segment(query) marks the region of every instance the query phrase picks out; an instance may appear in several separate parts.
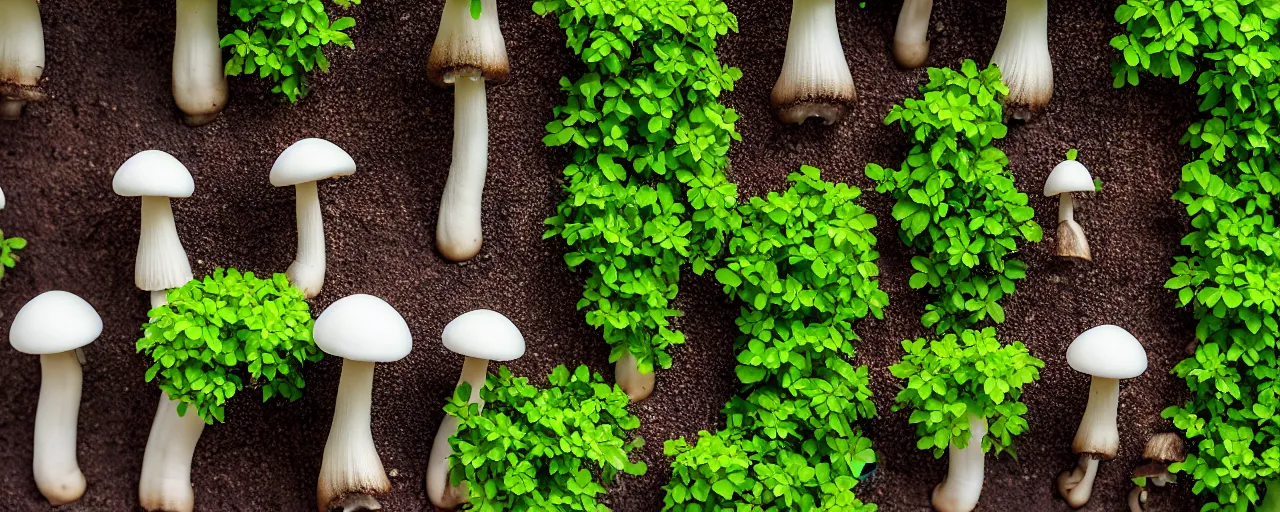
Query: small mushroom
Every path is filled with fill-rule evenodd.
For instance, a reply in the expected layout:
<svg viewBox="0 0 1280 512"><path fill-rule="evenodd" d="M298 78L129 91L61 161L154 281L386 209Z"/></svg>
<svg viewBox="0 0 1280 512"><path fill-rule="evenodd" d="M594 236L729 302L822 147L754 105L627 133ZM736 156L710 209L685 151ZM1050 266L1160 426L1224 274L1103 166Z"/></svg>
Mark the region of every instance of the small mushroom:
<svg viewBox="0 0 1280 512"><path fill-rule="evenodd" d="M398 361L408 355L412 347L411 333L403 317L391 306L381 299L370 295L357 294L342 298L330 305L315 322L313 329L315 344L326 353L344 359L332 425L324 451L317 488L317 499L320 512L349 512L381 509L374 496L391 491L391 486L377 452L371 430L371 406L375 364Z"/></svg>
<svg viewBox="0 0 1280 512"><path fill-rule="evenodd" d="M1058 218L1056 256L1092 261L1091 253L1087 239L1080 225L1073 218L1074 203L1072 192L1091 192L1095 190L1093 179L1086 167L1074 160L1066 160L1055 166L1046 181L1044 191L1045 197L1059 196L1060 202Z"/></svg>
<svg viewBox="0 0 1280 512"><path fill-rule="evenodd" d="M485 309L464 313L447 324L442 334L444 347L465 357L458 385L469 383L471 391L470 402L478 404L482 409L484 404L481 394L487 379L487 369L489 361L508 361L520 358L525 353L525 340L516 326L505 315ZM465 485L451 486L448 481L449 471L448 459L453 454L448 439L456 434L459 424L457 416L446 415L441 422L430 452L426 484L429 499L436 507L450 510L468 501L468 491Z"/></svg>
<svg viewBox="0 0 1280 512"><path fill-rule="evenodd" d="M326 273L326 243L321 210L316 182L326 179L351 175L356 172L356 164L350 155L335 144L323 139L309 138L298 141L285 150L275 161L270 174L270 181L274 187L295 186L298 241L296 256L286 273L291 283L303 292L305 298L313 298L321 291Z"/></svg>
<svg viewBox="0 0 1280 512"><path fill-rule="evenodd" d="M22 353L41 356L41 386L35 421L33 459L34 478L39 490L51 504L56 506L77 501L85 491L86 481L78 466L76 451L77 422L82 390L82 360L77 353L81 348L97 339L103 328L102 320L91 305L76 295L63 291L51 291L40 294L25 304L16 315L10 329L9 340L14 349Z"/></svg>
<svg viewBox="0 0 1280 512"><path fill-rule="evenodd" d="M1003 83L1010 89L1005 102L1007 111L1013 118L1026 120L1049 103L1053 93L1053 71L1047 36L1048 0L1007 0L1003 28L990 62L996 64L1001 71Z"/></svg>
<svg viewBox="0 0 1280 512"><path fill-rule="evenodd" d="M18 120L26 103L45 99L46 95L38 88L45 66L45 45L38 0L0 0L0 120Z"/></svg>
<svg viewBox="0 0 1280 512"><path fill-rule="evenodd" d="M1158 487L1162 487L1177 480L1169 471L1169 464L1185 460L1182 438L1176 434L1167 433L1153 435L1144 449L1144 457L1152 461L1136 469L1132 475L1134 479L1144 479L1148 482ZM1143 507L1147 499L1147 491L1144 486L1135 486L1129 495L1128 501L1131 512L1143 512Z"/></svg>
<svg viewBox="0 0 1280 512"><path fill-rule="evenodd" d="M219 33L217 24L218 0L176 0L176 17L175 40L172 67L172 92L176 104L184 114L184 122L190 126L199 126L213 121L227 104L228 87L223 64Z"/></svg>
<svg viewBox="0 0 1280 512"><path fill-rule="evenodd" d="M787 45L782 70L772 91L771 99L781 121L790 124L801 124L811 117L820 117L827 126L837 122L845 116L856 97L854 82L844 53L837 24L835 0L793 0Z"/></svg>
<svg viewBox="0 0 1280 512"><path fill-rule="evenodd" d="M1119 390L1119 380L1137 377L1146 371L1148 361L1144 348L1128 331L1113 325L1102 325L1090 329L1079 335L1068 348L1066 357L1069 364L1075 370L1092 376L1088 402L1072 446L1074 453L1081 454L1077 466L1059 476L1058 489L1071 507L1080 508L1088 502L1099 460L1114 458L1118 452L1119 438L1117 423Z"/></svg>
<svg viewBox="0 0 1280 512"><path fill-rule="evenodd" d="M437 250L448 260L458 262L469 260L478 254L482 246L481 206L487 170L489 139L485 82L499 83L507 81L510 66L497 15L496 0L482 0L479 20L471 17L469 0L446 0L437 36L428 60L428 77L440 87L454 87L454 135L452 161L442 197L436 232Z"/></svg>
<svg viewBox="0 0 1280 512"><path fill-rule="evenodd" d="M113 188L116 194L126 197L142 197L141 228L135 267L135 283L139 289L151 292L152 308L166 304L165 293L166 289L181 287L193 279L191 267L178 235L169 198L186 198L193 194L195 185L190 172L176 158L162 151L148 150L137 154L126 161L116 172L113 179Z"/></svg>
<svg viewBox="0 0 1280 512"><path fill-rule="evenodd" d="M929 53L930 47L927 35L933 0L904 0L899 16L893 42L893 55L900 66L906 69L913 69L924 65Z"/></svg>

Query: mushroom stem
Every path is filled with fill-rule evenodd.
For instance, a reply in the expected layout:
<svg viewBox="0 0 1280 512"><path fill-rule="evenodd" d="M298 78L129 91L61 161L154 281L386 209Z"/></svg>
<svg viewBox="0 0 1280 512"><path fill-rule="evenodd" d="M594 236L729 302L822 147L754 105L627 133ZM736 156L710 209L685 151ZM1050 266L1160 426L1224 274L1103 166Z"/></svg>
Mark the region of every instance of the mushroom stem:
<svg viewBox="0 0 1280 512"><path fill-rule="evenodd" d="M172 90L176 105L185 115L184 121L191 126L203 125L215 119L227 102L228 87L223 67L217 23L217 0L176 0L176 22L172 77L173 81Z"/></svg>
<svg viewBox="0 0 1280 512"><path fill-rule="evenodd" d="M40 356L42 372L39 399L35 422L33 460L34 477L39 490L51 504L56 506L76 501L84 494L86 481L78 466L76 452L77 421L82 387L82 367L73 350Z"/></svg>
<svg viewBox="0 0 1280 512"><path fill-rule="evenodd" d="M1117 424L1119 388L1119 380L1109 378L1094 376L1091 381L1089 401L1073 442L1073 452L1081 454L1093 454L1101 458L1112 459L1118 451L1119 439Z"/></svg>
<svg viewBox="0 0 1280 512"><path fill-rule="evenodd" d="M949 464L948 473L942 483L935 487L932 496L932 506L940 512L970 512L975 508L980 498L984 477L985 457L981 447L983 438L987 432L987 420L971 413L968 416L970 427L970 435L966 448L958 448L953 440L949 447Z"/></svg>
<svg viewBox="0 0 1280 512"><path fill-rule="evenodd" d="M1048 47L1047 26L1047 0L1007 0L1005 17L1002 32L991 60L1001 70L1003 81L1010 90L1006 102L1010 114L1017 119L1029 119L1032 113L1048 105L1053 93L1053 75L1051 58Z"/></svg>
<svg viewBox="0 0 1280 512"><path fill-rule="evenodd" d="M1280 478L1267 481L1265 485L1266 489L1266 493L1258 507L1256 512L1280 512Z"/></svg>
<svg viewBox="0 0 1280 512"><path fill-rule="evenodd" d="M1058 491L1072 508L1081 508L1089 501L1093 484L1096 476L1099 461L1090 454L1081 454L1076 467L1059 475L1058 482Z"/></svg>
<svg viewBox="0 0 1280 512"><path fill-rule="evenodd" d="M142 196L141 228L138 251L135 266L135 284L140 289L149 291L162 290L183 285L193 278L189 262L178 235L169 198L153 196ZM147 276L159 276L149 280Z"/></svg>
<svg viewBox="0 0 1280 512"><path fill-rule="evenodd" d="M150 303L152 309L167 305L168 304L167 295L167 289L163 290L155 290L150 292Z"/></svg>
<svg viewBox="0 0 1280 512"><path fill-rule="evenodd" d="M893 43L893 54L898 64L907 69L913 69L922 66L927 58L930 47L927 34L933 4L933 0L904 0L899 16Z"/></svg>
<svg viewBox="0 0 1280 512"><path fill-rule="evenodd" d="M298 237L298 245L295 259L289 267L286 273L291 283L303 293L304 297L309 299L315 297L322 290L326 269L326 252L323 219L316 182L307 182L296 185L296 210Z"/></svg>
<svg viewBox="0 0 1280 512"><path fill-rule="evenodd" d="M624 350L623 354L615 364L615 378L618 384L630 399L631 404L646 399L652 392L655 386L656 376L655 372L642 373L638 367L638 359L628 350Z"/></svg>
<svg viewBox="0 0 1280 512"><path fill-rule="evenodd" d="M1074 202L1072 194L1070 192L1059 194L1060 201L1058 217L1058 222L1070 221L1074 221L1073 214Z"/></svg>
<svg viewBox="0 0 1280 512"><path fill-rule="evenodd" d="M772 91L772 102L779 110L779 117L784 123L799 124L811 117L821 117L826 125L834 124L848 112L847 104L855 100L855 91L852 77L843 51L836 19L835 0L793 0L788 37L782 71Z"/></svg>
<svg viewBox="0 0 1280 512"><path fill-rule="evenodd" d="M1141 487L1135 486L1128 495L1128 503L1130 512L1144 512L1143 505L1145 501L1146 490Z"/></svg>
<svg viewBox="0 0 1280 512"><path fill-rule="evenodd" d="M375 363L344 359L332 425L325 448L317 488L317 498L320 512L348 509L353 502L375 503L371 496L391 491L391 486L377 452L371 432L371 402Z"/></svg>
<svg viewBox="0 0 1280 512"><path fill-rule="evenodd" d="M45 65L45 47L38 0L0 0L0 120L17 120L27 102L44 98L37 88Z"/></svg>
<svg viewBox="0 0 1280 512"><path fill-rule="evenodd" d="M488 126L485 81L483 77L458 76L455 82L454 137L451 166L442 196L436 233L438 249L446 259L457 262L469 260L480 251L482 243L481 206L487 169L488 147Z"/></svg>
<svg viewBox="0 0 1280 512"><path fill-rule="evenodd" d="M191 512L194 507L194 492L191 482L191 468L194 451L206 424L193 408L188 408L183 416L178 415L179 401L170 399L166 392L162 391L145 450L139 486L139 504L147 512Z"/></svg>
<svg viewBox="0 0 1280 512"><path fill-rule="evenodd" d="M449 439L456 434L459 426L459 419L452 415L445 415L440 425L430 453L426 485L429 499L438 508L451 509L469 501L469 494L465 482L455 486L449 485L449 457L453 454ZM465 382L471 385L470 402L478 404L481 410L485 404L480 394L487 380L488 360L466 357L458 386Z"/></svg>

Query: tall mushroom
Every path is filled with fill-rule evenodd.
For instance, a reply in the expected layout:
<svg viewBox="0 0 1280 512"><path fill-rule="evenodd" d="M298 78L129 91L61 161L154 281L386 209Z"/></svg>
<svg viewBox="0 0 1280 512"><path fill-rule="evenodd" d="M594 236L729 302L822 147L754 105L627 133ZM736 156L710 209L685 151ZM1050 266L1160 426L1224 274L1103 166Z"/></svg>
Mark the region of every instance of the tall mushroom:
<svg viewBox="0 0 1280 512"><path fill-rule="evenodd" d="M1080 508L1088 502L1100 458L1110 460L1116 456L1119 445L1117 422L1119 390L1119 380L1137 377L1146 371L1148 362L1144 348L1128 331L1113 325L1102 325L1090 329L1079 335L1068 348L1066 357L1069 364L1075 370L1092 376L1088 402L1072 446L1074 453L1081 454L1076 467L1061 474L1058 479L1058 489L1071 507Z"/></svg>
<svg viewBox="0 0 1280 512"><path fill-rule="evenodd" d="M1091 192L1095 190L1093 179L1086 167L1074 160L1066 160L1055 166L1046 181L1044 191L1045 197L1059 196L1060 203L1059 207L1056 250L1055 255L1063 257L1092 261L1089 244L1081 226L1075 221L1073 215L1074 205L1073 192Z"/></svg>
<svg viewBox="0 0 1280 512"><path fill-rule="evenodd" d="M228 86L224 71L217 22L218 0L176 0L176 22L172 77L172 90L175 102L184 115L184 121L191 126L207 124L215 119L227 103Z"/></svg>
<svg viewBox="0 0 1280 512"><path fill-rule="evenodd" d="M315 343L324 352L344 359L332 425L324 451L317 488L318 507L321 512L342 511L381 510L374 496L391 491L391 486L377 452L371 430L371 406L375 364L397 361L408 355L412 347L412 336L404 319L394 308L381 299L370 295L357 294L340 299L329 306L315 322L313 329Z"/></svg>
<svg viewBox="0 0 1280 512"><path fill-rule="evenodd" d="M49 291L39 295L24 305L15 316L9 335L11 345L19 352L41 356L41 387L35 422L33 460L33 472L37 487L51 504L57 506L78 500L85 491L86 481L78 466L76 452L77 421L82 389L82 359L79 355L80 348L96 340L102 331L102 320L91 305L76 295L63 291Z"/></svg>
<svg viewBox="0 0 1280 512"><path fill-rule="evenodd" d="M275 161L270 174L270 181L274 187L295 186L298 245L295 259L286 272L290 282L303 292L305 298L312 298L321 291L326 271L326 243L323 224L323 217L318 196L316 181L350 175L356 173L356 164L349 154L336 145L326 140L315 138L309 138L298 141L285 150Z"/></svg>
<svg viewBox="0 0 1280 512"><path fill-rule="evenodd" d="M189 171L176 158L162 151L148 150L139 153L127 160L116 172L113 179L113 189L117 195L128 197L142 197L140 240L135 265L135 283L139 289L151 292L152 308L166 304L165 293L167 289L180 287L193 279L191 267L178 235L169 199L190 197L194 191L194 181Z"/></svg>
<svg viewBox="0 0 1280 512"><path fill-rule="evenodd" d="M1005 102L1007 111L1016 119L1026 120L1049 103L1053 93L1053 71L1047 36L1048 0L1007 0L1003 29L991 60L1001 70L1003 82L1010 90Z"/></svg>
<svg viewBox="0 0 1280 512"><path fill-rule="evenodd" d="M469 260L479 253L482 244L481 205L486 175L489 141L485 82L501 83L508 79L509 63L504 40L500 30L495 0L482 0L480 17L476 19L470 15L470 0L446 0L438 32L428 62L428 73L431 80L441 87L453 86L455 95L454 114L454 136L452 162L441 200L436 233L437 249L446 259L457 262Z"/></svg>
<svg viewBox="0 0 1280 512"><path fill-rule="evenodd" d="M904 0L899 16L893 42L893 54L897 63L902 67L908 69L918 68L924 64L929 54L930 46L927 35L933 0Z"/></svg>
<svg viewBox="0 0 1280 512"><path fill-rule="evenodd" d="M782 71L772 91L772 102L782 122L799 125L811 117L820 117L828 126L844 118L856 97L854 83L844 53L836 20L835 0L793 0L788 38Z"/></svg>
<svg viewBox="0 0 1280 512"><path fill-rule="evenodd" d="M193 512L195 497L191 481L191 468L193 455L206 423L192 408L184 408L184 414L179 414L180 402L169 397L166 392L161 391L157 411L154 417L144 454L139 483L139 505L148 512Z"/></svg>
<svg viewBox="0 0 1280 512"><path fill-rule="evenodd" d="M0 120L18 120L26 103L45 99L44 93L40 91L39 84L45 65L45 46L38 0L0 0Z"/></svg>
<svg viewBox="0 0 1280 512"><path fill-rule="evenodd" d="M935 487L932 496L932 506L940 512L970 512L975 508L979 500L983 485L985 465L985 457L982 447L982 441L987 432L988 425L986 419L970 412L968 418L970 430L970 436L965 447L960 449L953 440L948 448L949 460L948 473L942 483Z"/></svg>
<svg viewBox="0 0 1280 512"><path fill-rule="evenodd" d="M469 383L471 391L470 402L478 404L482 409L484 402L480 395L487 378L488 361L509 361L521 357L525 351L525 340L516 326L505 315L485 309L464 313L447 324L442 334L444 347L465 357L458 385ZM449 458L452 454L452 448L448 441L457 431L459 424L457 416L446 415L441 422L430 453L426 484L429 499L437 507L451 509L469 501L466 485L449 486Z"/></svg>

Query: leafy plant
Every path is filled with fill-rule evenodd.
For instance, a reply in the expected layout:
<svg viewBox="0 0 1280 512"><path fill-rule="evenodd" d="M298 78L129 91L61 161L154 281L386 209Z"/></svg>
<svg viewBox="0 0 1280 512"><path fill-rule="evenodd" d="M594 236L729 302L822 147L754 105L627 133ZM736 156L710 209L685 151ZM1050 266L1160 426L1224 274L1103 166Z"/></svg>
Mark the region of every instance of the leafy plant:
<svg viewBox="0 0 1280 512"><path fill-rule="evenodd" d="M158 378L159 388L179 402L178 413L183 416L190 406L208 423L224 421L224 403L246 387L261 388L263 402L277 396L293 401L299 399L305 384L300 370L306 363L319 361L322 357L312 338L313 319L300 291L290 285L284 274L276 274L270 279L260 279L250 272L218 268L213 274L167 291L168 304L149 310L150 321L143 325L144 337L136 342L136 351L144 353L153 361L145 376L148 383Z"/></svg>
<svg viewBox="0 0 1280 512"><path fill-rule="evenodd" d="M669 346L684 343L684 335L671 324L681 313L672 307L683 268L688 264L697 275L711 268L711 260L721 253L730 227L739 223L735 209L737 190L727 177L729 143L740 138L733 125L739 116L718 100L742 75L739 70L721 65L714 52L717 38L738 28L736 18L720 0L539 0L532 5L538 15L556 14L572 49L585 63L585 73L576 79L562 78L560 84L568 99L556 110L544 141L548 146L567 146L573 150L570 164L564 170L566 197L550 220L545 237L561 237L570 248L564 259L570 268L588 273L582 300L578 304L590 325L602 330L605 341L611 345L610 361L617 361L627 350L636 357L641 373L671 366Z"/></svg>
<svg viewBox="0 0 1280 512"><path fill-rule="evenodd" d="M877 458L855 422L875 415L866 366L855 367L846 360L854 356L852 321L871 315L880 318L889 298L878 288L874 229L877 219L855 202L862 192L855 187L821 181L820 170L807 166L789 176L794 185L785 192L755 198L738 208L743 224L733 230L727 263L715 273L727 293L743 304L737 323L741 332L736 371L742 390L724 409L726 429L714 434L703 431L693 446L682 439L667 442L665 452L674 458L672 480L666 487L665 511L783 511L798 510L871 511L876 509L856 499L853 490L865 466Z"/></svg>
<svg viewBox="0 0 1280 512"><path fill-rule="evenodd" d="M14 267L20 259L18 255L18 251L26 247L28 242L24 239L19 237L13 237L5 238L2 231L0 231L0 278L3 278L7 269Z"/></svg>
<svg viewBox="0 0 1280 512"><path fill-rule="evenodd" d="M957 331L987 319L1001 324L1006 316L998 301L1015 290L1015 281L1025 277L1026 264L1013 258L1020 240L1037 243L1043 236L1026 195L1015 188L1013 175L1004 168L1008 162L1005 153L991 144L1007 135L1000 101L1008 92L995 65L979 72L975 62L966 60L960 70L929 68L929 82L921 88L923 99L906 99L902 105L895 105L884 122L897 123L915 144L900 168L894 171L873 163L866 166L865 174L877 182L877 192L891 194L896 200L892 214L900 223L900 237L910 246L926 254L910 260L915 272L908 282L913 289L930 288L937 297L926 309L921 321L938 332Z"/></svg>
<svg viewBox="0 0 1280 512"><path fill-rule="evenodd" d="M643 462L630 462L630 453L644 442L638 436L627 442L627 432L638 427L640 421L625 410L630 398L616 386L604 385L602 377L582 365L572 372L560 365L549 376L550 389L538 389L528 383L528 378L516 378L504 365L496 375L489 375L481 395L486 402L482 412L478 404L470 404L470 384L460 384L444 411L459 418L459 431L451 438L450 477L453 484L466 482L472 511L499 512L511 510L575 510L597 512L610 510L597 500L618 474L641 475L648 469Z"/></svg>
<svg viewBox="0 0 1280 512"><path fill-rule="evenodd" d="M244 28L235 30L223 37L219 46L231 49L231 57L225 64L225 75L233 76L257 74L259 78L268 79L274 84L272 92L282 94L295 103L309 91L308 74L316 69L328 73L330 64L323 52L323 47L333 44L354 49L354 43L344 31L356 25L352 17L343 17L331 21L322 0L231 0L231 13L244 24ZM333 0L334 4L347 9L361 0Z"/></svg>
<svg viewBox="0 0 1280 512"><path fill-rule="evenodd" d="M1028 429L1024 416L1028 408L1020 400L1023 386L1039 379L1039 369L1044 367L1044 362L1032 356L1021 342L1001 345L992 326L979 330L966 330L958 334L950 333L937 340L902 341L905 354L902 360L889 368L894 377L906 380L906 387L897 394L894 410L911 408L910 423L917 425L918 448L932 451L935 457L941 457L952 442L959 448L967 447L970 437L970 414L988 420L988 430L982 441L982 452L999 454L1006 451L1016 454L1012 446L1012 438Z"/></svg>
<svg viewBox="0 0 1280 512"><path fill-rule="evenodd" d="M1187 460L1170 467L1195 479L1194 492L1210 494L1215 500L1201 510L1273 510L1280 499L1280 394L1277 390L1280 360L1276 306L1280 301L1280 234L1274 214L1280 189L1280 160L1274 148L1280 147L1280 121L1274 103L1280 71L1276 66L1280 53L1275 43L1280 27L1280 4L1258 1L1130 0L1116 8L1115 17L1126 29L1111 41L1123 59L1113 65L1116 86L1137 85L1142 74L1176 79L1183 84L1195 78L1204 118L1193 123L1181 141L1199 152L1197 158L1182 168L1182 185L1173 198L1185 204L1194 231L1182 239L1189 254L1177 257L1166 287L1177 292L1179 306L1190 306L1198 322L1196 354L1175 366L1174 373L1185 380L1192 392L1190 401L1163 411L1192 443Z"/></svg>

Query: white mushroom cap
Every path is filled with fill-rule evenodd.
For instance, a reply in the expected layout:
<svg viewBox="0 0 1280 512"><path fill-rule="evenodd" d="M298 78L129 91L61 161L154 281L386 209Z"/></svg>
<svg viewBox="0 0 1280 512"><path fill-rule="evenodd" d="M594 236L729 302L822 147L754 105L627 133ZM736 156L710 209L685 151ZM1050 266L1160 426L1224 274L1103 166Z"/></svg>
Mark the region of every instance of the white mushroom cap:
<svg viewBox="0 0 1280 512"><path fill-rule="evenodd" d="M37 296L25 304L16 315L10 329L10 342L14 349L23 353L35 355L53 354L75 350L91 343L100 336L103 326L101 318L90 304L76 295L63 291L48 291Z"/></svg>
<svg viewBox="0 0 1280 512"><path fill-rule="evenodd" d="M135 155L122 164L115 174L113 180L113 189L118 195L128 197L144 196L178 198L190 197L194 193L195 186L192 176L186 167L169 153L156 150L146 150Z"/></svg>
<svg viewBox="0 0 1280 512"><path fill-rule="evenodd" d="M1116 379L1127 379L1139 376L1146 371L1148 365L1147 354L1138 340L1126 330L1114 325L1101 325L1090 329L1079 335L1068 348L1066 357L1069 364L1076 371L1098 377Z"/></svg>
<svg viewBox="0 0 1280 512"><path fill-rule="evenodd" d="M3 209L5 206L5 197L3 191L4 190L0 190L0 209Z"/></svg>
<svg viewBox="0 0 1280 512"><path fill-rule="evenodd" d="M306 138L295 143L282 152L275 162L270 174L270 181L273 186L279 187L290 186L332 178L350 175L356 173L356 165L352 157L345 151L330 141L316 138Z"/></svg>
<svg viewBox="0 0 1280 512"><path fill-rule="evenodd" d="M525 351L525 340L516 326L505 316L492 310L482 309L463 314L447 324L442 334L442 340L445 347L454 352L467 357L497 361L510 361L521 357Z"/></svg>
<svg viewBox="0 0 1280 512"><path fill-rule="evenodd" d="M396 361L408 355L412 347L412 335L403 317L390 305L382 299L369 295L357 294L345 297L331 304L316 320L313 329L315 343L322 350L331 355L356 361L379 363Z"/></svg>
<svg viewBox="0 0 1280 512"><path fill-rule="evenodd" d="M1069 192L1091 192L1096 190L1092 177L1086 167L1074 160L1066 160L1055 166L1045 183L1044 194L1047 197Z"/></svg>

